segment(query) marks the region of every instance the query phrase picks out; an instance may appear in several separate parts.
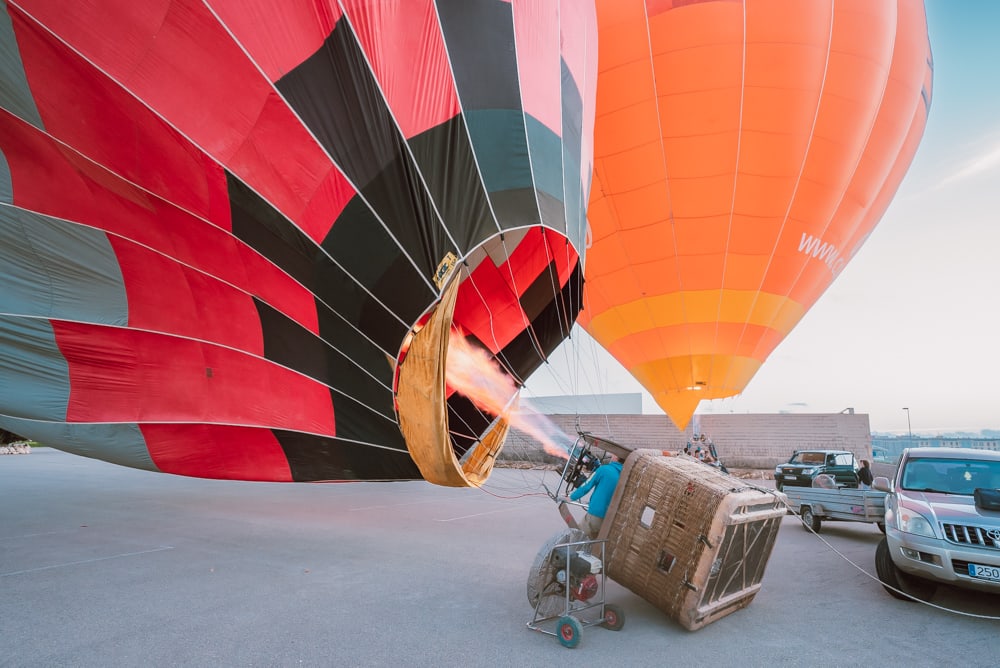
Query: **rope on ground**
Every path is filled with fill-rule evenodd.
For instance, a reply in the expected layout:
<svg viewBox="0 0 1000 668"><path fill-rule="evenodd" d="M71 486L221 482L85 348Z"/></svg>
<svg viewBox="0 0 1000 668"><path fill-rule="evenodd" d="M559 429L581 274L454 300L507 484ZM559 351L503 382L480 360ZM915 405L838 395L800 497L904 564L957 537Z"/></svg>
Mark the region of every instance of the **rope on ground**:
<svg viewBox="0 0 1000 668"><path fill-rule="evenodd" d="M788 511L801 521L804 527L812 533L832 551L864 575L885 587L926 606L957 615L973 618L1000 621L1000 616L985 615L957 610L938 605L918 598L902 590L882 582L877 576L870 573L841 552L828 541L803 521L800 515L796 513L786 501L781 501ZM774 490L767 488L753 487L761 491L777 496Z"/></svg>

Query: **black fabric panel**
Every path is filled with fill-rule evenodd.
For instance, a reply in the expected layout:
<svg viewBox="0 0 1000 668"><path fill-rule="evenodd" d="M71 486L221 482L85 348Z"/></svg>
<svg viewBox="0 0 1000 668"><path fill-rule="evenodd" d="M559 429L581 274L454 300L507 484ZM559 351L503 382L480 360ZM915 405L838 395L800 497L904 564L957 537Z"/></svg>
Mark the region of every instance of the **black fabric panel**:
<svg viewBox="0 0 1000 668"><path fill-rule="evenodd" d="M521 109L511 3L497 0L436 0L438 13L462 105L466 111L485 109Z"/></svg>
<svg viewBox="0 0 1000 668"><path fill-rule="evenodd" d="M346 19L342 18L318 51L275 83L278 89L357 188L362 193L426 278L432 277L438 264L447 252L454 250L433 210L430 199L365 59Z"/></svg>
<svg viewBox="0 0 1000 668"><path fill-rule="evenodd" d="M316 244L269 204L226 170L228 195L230 203L233 234L307 288L314 292L313 280L316 249Z"/></svg>
<svg viewBox="0 0 1000 668"><path fill-rule="evenodd" d="M572 327L583 307L582 293L583 287L583 274L578 263L555 300L542 311L532 322L539 342L546 358L569 336Z"/></svg>
<svg viewBox="0 0 1000 668"><path fill-rule="evenodd" d="M337 438L323 437L281 430L272 430L284 451L289 463L293 480L299 482L334 480L413 480L422 478L419 470L404 447L401 451L367 446Z"/></svg>
<svg viewBox="0 0 1000 668"><path fill-rule="evenodd" d="M322 247L352 276L360 281L374 295L375 299L366 294L351 294L352 287L343 283L344 272L332 263L322 263L317 268L317 286L315 292L324 302L342 303L350 300L336 311L347 317L384 349L395 354L408 330L388 314L395 313L404 323L414 323L428 306L434 302L436 295L387 235L366 205L358 198L353 198L348 204L322 243Z"/></svg>
<svg viewBox="0 0 1000 668"><path fill-rule="evenodd" d="M241 182L227 173L233 230L234 235L256 250L318 297L317 310L321 321L337 319L329 310L354 323L387 351L396 351L408 330L358 284L377 296L405 322L413 322L435 297L378 223L369 209L356 196L348 203L323 243L329 254L322 253L315 243L266 202ZM394 282L413 286L407 293L416 303L398 298L399 291ZM337 257L343 268L333 262L330 257ZM339 339L323 337L335 344Z"/></svg>
<svg viewBox="0 0 1000 668"><path fill-rule="evenodd" d="M470 400L456 392L447 401L449 416L449 428L451 436L453 450L458 458L462 457L482 436L493 420L494 416L485 415L478 410Z"/></svg>
<svg viewBox="0 0 1000 668"><path fill-rule="evenodd" d="M410 139L409 144L443 220L463 255L497 232L497 225L492 215L469 141L468 131L463 116L457 116Z"/></svg>
<svg viewBox="0 0 1000 668"><path fill-rule="evenodd" d="M565 233L565 209L562 201L555 198L544 192L539 190L537 192L539 205L542 213L542 217L544 221L558 231ZM556 221L557 225L552 225L552 221Z"/></svg>
<svg viewBox="0 0 1000 668"><path fill-rule="evenodd" d="M520 334L503 349L500 356L510 367L516 376L522 379L527 379L569 334L572 325L582 308L582 275L578 263L569 279L556 298L549 302L536 318L531 320L531 326ZM539 348L545 357L539 357ZM547 272L541 275L547 280Z"/></svg>
<svg viewBox="0 0 1000 668"><path fill-rule="evenodd" d="M347 326L336 332L336 337L323 337L351 356L346 356L327 345L315 335L263 302L255 300L263 332L265 358L303 374L339 391L332 393L338 435L372 442L377 436L370 428L364 428L359 432L357 426L383 419L395 420L391 388L392 382L391 368L384 354ZM366 369L368 373L351 362L351 357Z"/></svg>
<svg viewBox="0 0 1000 668"><path fill-rule="evenodd" d="M539 209L534 189L528 188L512 189L492 192L490 196L498 219L503 229L511 229L531 225L541 224Z"/></svg>
<svg viewBox="0 0 1000 668"><path fill-rule="evenodd" d="M332 384L326 368L326 357L337 354L311 332L270 306L254 297L254 304L257 310L262 329L265 358L278 364L294 370L327 385Z"/></svg>
<svg viewBox="0 0 1000 668"><path fill-rule="evenodd" d="M534 321L541 313L556 297L560 291L558 272L554 259L525 290L519 301L529 321ZM564 332L568 334L568 329Z"/></svg>

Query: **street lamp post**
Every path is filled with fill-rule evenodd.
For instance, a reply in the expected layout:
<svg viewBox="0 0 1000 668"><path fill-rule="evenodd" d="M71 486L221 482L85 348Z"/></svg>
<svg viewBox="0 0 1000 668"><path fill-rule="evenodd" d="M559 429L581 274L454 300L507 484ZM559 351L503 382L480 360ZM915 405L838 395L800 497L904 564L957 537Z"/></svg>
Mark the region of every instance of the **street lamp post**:
<svg viewBox="0 0 1000 668"><path fill-rule="evenodd" d="M908 432L908 447L912 447L912 432L910 420L910 411L908 407L903 407L902 410L906 411L907 416Z"/></svg>

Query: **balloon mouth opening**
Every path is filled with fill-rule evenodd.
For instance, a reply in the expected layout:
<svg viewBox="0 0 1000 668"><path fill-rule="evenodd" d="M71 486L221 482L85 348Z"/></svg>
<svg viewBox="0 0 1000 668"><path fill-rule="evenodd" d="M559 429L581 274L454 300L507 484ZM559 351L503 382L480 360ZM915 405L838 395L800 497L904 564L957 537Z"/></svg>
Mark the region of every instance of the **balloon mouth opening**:
<svg viewBox="0 0 1000 668"><path fill-rule="evenodd" d="M454 339L453 318L459 280L453 280L445 290L437 307L423 323L415 326L404 339L395 379L395 399L400 428L409 453L425 480L434 484L457 487L480 486L489 476L509 430L509 424L503 415L497 418L475 444L459 457L455 451L450 432L447 401L449 394L447 379L449 347Z"/></svg>

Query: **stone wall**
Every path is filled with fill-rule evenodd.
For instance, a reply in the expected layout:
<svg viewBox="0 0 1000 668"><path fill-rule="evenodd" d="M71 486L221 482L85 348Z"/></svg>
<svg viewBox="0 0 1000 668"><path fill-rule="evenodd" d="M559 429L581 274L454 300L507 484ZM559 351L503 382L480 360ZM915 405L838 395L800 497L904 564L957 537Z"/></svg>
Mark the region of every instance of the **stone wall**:
<svg viewBox="0 0 1000 668"><path fill-rule="evenodd" d="M633 449L646 448L680 451L693 434L703 433L712 439L720 457L727 467L769 469L788 459L795 450L810 449L843 449L853 452L857 457L871 460L871 438L868 414L838 413L834 414L726 414L697 416L683 433L664 415L553 415L548 418L565 433L575 438L578 431L587 431ZM502 454L502 459L518 459L532 461L555 461L542 453L541 446L536 440L513 429Z"/></svg>

